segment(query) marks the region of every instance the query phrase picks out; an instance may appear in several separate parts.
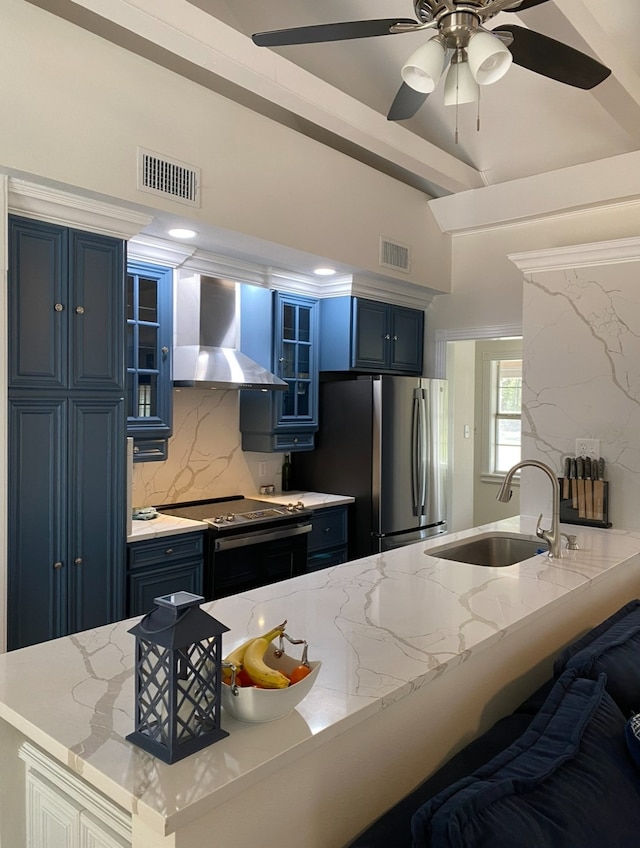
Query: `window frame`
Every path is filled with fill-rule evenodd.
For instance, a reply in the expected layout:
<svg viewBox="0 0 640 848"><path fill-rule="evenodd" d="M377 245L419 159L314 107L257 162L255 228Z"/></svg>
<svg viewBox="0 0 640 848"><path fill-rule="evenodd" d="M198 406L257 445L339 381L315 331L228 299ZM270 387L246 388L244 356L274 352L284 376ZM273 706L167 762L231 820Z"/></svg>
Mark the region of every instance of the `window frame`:
<svg viewBox="0 0 640 848"><path fill-rule="evenodd" d="M499 482L503 480L506 472L495 470L495 443L498 391L498 362L507 361L523 360L521 341L511 345L503 343L493 349L482 351L482 407L481 480L485 482ZM504 419L514 419L518 416L506 414L499 415ZM515 485L519 485L519 471L513 477ZM519 417L522 422L522 410Z"/></svg>

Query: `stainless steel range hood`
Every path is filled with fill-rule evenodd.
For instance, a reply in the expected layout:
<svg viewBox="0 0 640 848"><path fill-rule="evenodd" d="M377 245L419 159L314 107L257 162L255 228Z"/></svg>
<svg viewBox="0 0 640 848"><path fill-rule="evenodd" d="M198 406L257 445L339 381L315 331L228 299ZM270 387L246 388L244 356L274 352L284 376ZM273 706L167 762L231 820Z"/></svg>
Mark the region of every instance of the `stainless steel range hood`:
<svg viewBox="0 0 640 848"><path fill-rule="evenodd" d="M174 315L173 386L212 389L286 390L288 384L238 350L239 312L239 286L233 281L199 275L180 279L177 284ZM270 316L265 316L265 320L270 320Z"/></svg>

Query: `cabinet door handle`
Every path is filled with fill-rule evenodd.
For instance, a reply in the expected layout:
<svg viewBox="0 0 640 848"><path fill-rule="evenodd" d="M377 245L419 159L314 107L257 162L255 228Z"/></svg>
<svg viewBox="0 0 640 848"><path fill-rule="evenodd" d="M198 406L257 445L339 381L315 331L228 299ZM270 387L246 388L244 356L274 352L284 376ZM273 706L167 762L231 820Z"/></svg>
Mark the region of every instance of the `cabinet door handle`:
<svg viewBox="0 0 640 848"><path fill-rule="evenodd" d="M388 333L384 335L384 339L387 340L388 340L392 337Z"/></svg>
<svg viewBox="0 0 640 848"><path fill-rule="evenodd" d="M326 534L330 532L330 527L326 527L325 529L324 527L324 533Z"/></svg>
<svg viewBox="0 0 640 848"><path fill-rule="evenodd" d="M165 358L169 351L169 349L167 346L163 346L161 349L161 350L162 353Z"/></svg>
<svg viewBox="0 0 640 848"><path fill-rule="evenodd" d="M60 561L54 562L53 567L53 568L57 570L62 568L63 567L63 563Z"/></svg>
<svg viewBox="0 0 640 848"><path fill-rule="evenodd" d="M64 305L58 302L54 304L54 310L58 312L60 312L64 310Z"/></svg>
<svg viewBox="0 0 640 848"><path fill-rule="evenodd" d="M165 553L167 554L165 555L170 555L174 552L172 548L168 548Z"/></svg>
<svg viewBox="0 0 640 848"><path fill-rule="evenodd" d="M84 314L84 307L80 306L77 306L75 309L76 314L78 314L80 315Z"/></svg>
<svg viewBox="0 0 640 848"><path fill-rule="evenodd" d="M82 558L80 557L78 557L74 559L74 564L78 566L82 564Z"/></svg>
<svg viewBox="0 0 640 848"><path fill-rule="evenodd" d="M394 341L398 341L398 336L396 335L394 335L393 338Z"/></svg>

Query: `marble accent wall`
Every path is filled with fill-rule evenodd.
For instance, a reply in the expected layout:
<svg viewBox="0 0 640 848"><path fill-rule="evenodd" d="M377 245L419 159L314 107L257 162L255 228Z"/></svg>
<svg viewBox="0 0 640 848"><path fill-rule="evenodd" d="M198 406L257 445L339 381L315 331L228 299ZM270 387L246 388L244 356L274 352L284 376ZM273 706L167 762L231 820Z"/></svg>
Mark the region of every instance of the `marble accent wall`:
<svg viewBox="0 0 640 848"><path fill-rule="evenodd" d="M560 473L565 455L574 455L576 437L599 438L601 456L605 458L610 489L610 518L615 528L640 529L640 240L623 240L617 243L584 246L584 257L579 248L571 248L571 268L561 250L510 257L526 272L523 296L524 381L523 392L523 457L545 461ZM523 470L521 501L523 514L549 516L551 507L550 486L542 473L535 469ZM637 249L629 250L631 242Z"/></svg>
<svg viewBox="0 0 640 848"><path fill-rule="evenodd" d="M274 484L279 487L282 455L242 451L239 427L239 392L232 390L173 389L173 435L169 442L168 459L164 462L134 463L133 490L133 507L147 506L240 494L247 496L257 495L260 485ZM259 477L260 463L264 463L265 477Z"/></svg>

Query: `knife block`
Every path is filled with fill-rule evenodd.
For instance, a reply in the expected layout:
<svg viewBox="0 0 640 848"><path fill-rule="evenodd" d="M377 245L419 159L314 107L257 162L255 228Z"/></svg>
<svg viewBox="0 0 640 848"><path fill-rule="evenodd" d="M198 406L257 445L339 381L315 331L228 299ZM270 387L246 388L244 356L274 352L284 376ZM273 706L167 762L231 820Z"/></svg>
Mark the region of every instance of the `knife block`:
<svg viewBox="0 0 640 848"><path fill-rule="evenodd" d="M560 502L560 521L563 523L604 528L609 528L613 525L609 522L608 511L608 481L591 481L571 479L567 481L569 485L569 498L563 498L565 478L559 477L561 497ZM586 485L588 481L591 485L591 496L589 499L589 491ZM601 498L598 490L601 486ZM574 506L574 493L576 501L576 506Z"/></svg>

